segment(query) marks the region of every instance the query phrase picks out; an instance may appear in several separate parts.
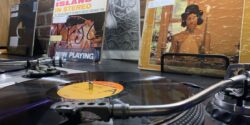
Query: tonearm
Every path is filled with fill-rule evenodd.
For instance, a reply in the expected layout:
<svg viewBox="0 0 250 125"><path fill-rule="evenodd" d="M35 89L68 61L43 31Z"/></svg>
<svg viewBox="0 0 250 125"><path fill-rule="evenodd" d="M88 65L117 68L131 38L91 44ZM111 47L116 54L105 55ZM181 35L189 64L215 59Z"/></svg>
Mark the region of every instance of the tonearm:
<svg viewBox="0 0 250 125"><path fill-rule="evenodd" d="M242 85L242 86L249 83L250 81L250 71L248 71L241 75L238 75L223 81L217 83L184 100L174 103L170 104L158 105L139 105L119 104L99 103L95 103L73 102L69 101L59 102L52 105L51 108L58 112L61 115L69 119L69 120L72 119L81 118L81 112L85 111L93 113L99 116L101 121L108 121L112 118L120 118L125 119L131 117L155 116L167 115L184 111L193 107L210 97L216 93L225 89L226 88L236 85Z"/></svg>

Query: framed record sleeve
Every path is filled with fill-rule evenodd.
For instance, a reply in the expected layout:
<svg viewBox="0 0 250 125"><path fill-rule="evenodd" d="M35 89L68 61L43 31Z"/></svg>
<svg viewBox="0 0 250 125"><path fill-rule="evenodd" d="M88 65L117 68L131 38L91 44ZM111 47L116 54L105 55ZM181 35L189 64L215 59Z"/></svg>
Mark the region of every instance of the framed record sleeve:
<svg viewBox="0 0 250 125"><path fill-rule="evenodd" d="M67 60L79 61L88 62L98 62L100 61L103 39L103 28L105 17L105 13L107 4L107 0L87 0L83 1L83 0L79 1L71 0L55 0L53 16L53 23L51 27L50 47L49 54L51 57L56 56L64 58Z"/></svg>
<svg viewBox="0 0 250 125"><path fill-rule="evenodd" d="M112 59L123 59L134 60L138 60L139 56L139 52L140 30L140 0L109 0L108 9L106 18L105 33L105 40L103 48L103 58Z"/></svg>
<svg viewBox="0 0 250 125"><path fill-rule="evenodd" d="M249 48L249 41L247 36L245 35L250 32L248 23L249 21L248 15L249 5L247 0L233 0L229 1L225 0L220 1L198 0L148 0L147 2L145 19L141 45L139 68L153 70L160 70L161 56L166 53L181 54L208 55L220 55L225 56L230 59L230 63L239 63L239 55L241 59L240 62L250 62L249 58ZM188 65L183 64L182 66L188 68Z"/></svg>

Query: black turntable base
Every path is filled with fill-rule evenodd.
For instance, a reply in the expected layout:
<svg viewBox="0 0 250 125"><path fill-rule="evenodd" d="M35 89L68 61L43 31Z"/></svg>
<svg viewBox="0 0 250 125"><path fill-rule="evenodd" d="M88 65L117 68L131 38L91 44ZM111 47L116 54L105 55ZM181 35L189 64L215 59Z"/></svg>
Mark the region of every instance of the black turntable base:
<svg viewBox="0 0 250 125"><path fill-rule="evenodd" d="M164 77L141 74L137 73L123 72L90 72L86 73L72 74L53 77L49 77L23 82L1 89L0 94L0 125L59 125L65 123L65 118L58 114L58 113L51 109L51 105L59 101L68 100L61 97L56 92L63 86L78 83L87 84L84 82L95 81L107 81L121 84L125 88L122 92L112 96L104 98L100 98L95 100L76 100L89 103L98 101L113 104L118 103L128 103L134 105L146 105L167 104L177 102L187 98L194 94L194 89L184 85L184 84L173 81ZM80 124L109 125L124 125L157 124L182 125L204 125L204 106L200 104L188 110L170 115L153 117L138 117L126 119L112 119L109 121L99 121L95 119L93 114L87 112L84 114L86 119L82 120Z"/></svg>

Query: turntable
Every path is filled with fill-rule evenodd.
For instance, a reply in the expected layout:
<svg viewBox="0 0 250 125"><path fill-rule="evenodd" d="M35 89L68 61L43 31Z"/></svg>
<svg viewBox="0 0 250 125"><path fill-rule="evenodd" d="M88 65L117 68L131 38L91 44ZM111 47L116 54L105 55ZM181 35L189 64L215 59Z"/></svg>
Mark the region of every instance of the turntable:
<svg viewBox="0 0 250 125"><path fill-rule="evenodd" d="M230 123L211 116L206 113L204 104L202 103L205 99L229 86L236 85L247 85L249 82L249 72L220 82L211 86L204 90L198 89L188 83L177 82L162 76L156 76L143 73L119 72L86 72L82 73L68 74L51 77L47 77L26 81L3 88L0 92L0 123L4 125L17 125L74 125L87 124L120 125L124 124L128 125L153 124L184 125L206 125L218 123ZM246 105L243 111L248 111ZM209 122L207 118L214 119ZM212 109L213 114L216 110ZM211 104L215 104L212 100Z"/></svg>
<svg viewBox="0 0 250 125"><path fill-rule="evenodd" d="M146 72L135 73L131 72L75 72L68 69L58 67L55 69L65 72L53 76L29 78L22 76L29 70L10 73L1 74L1 82L14 81L14 84L9 84L3 87L0 91L0 125L15 125L70 125L91 124L118 125L122 124L131 125L137 124L140 125L157 124L180 125L189 125L233 124L240 120L243 121L242 124L248 123L249 109L249 98L248 94L249 72L246 70L235 73L230 73L234 75L227 76L227 80L224 80L209 87L204 90L195 84L184 82L175 81L164 76L158 76L150 74ZM29 66L31 70L53 71L50 66L44 65L40 61L35 61L34 65L28 65L30 62L24 62ZM233 70L239 71L237 68ZM211 99L208 97L214 97ZM246 67L241 68L246 69Z"/></svg>
<svg viewBox="0 0 250 125"><path fill-rule="evenodd" d="M108 72L85 72L87 73L70 74L53 77L44 77L44 78L27 81L3 88L0 92L0 96L1 100L6 100L0 102L0 124L23 124L27 125L44 124L49 125L62 124L65 120L64 116L59 115L55 110L51 109L52 104L62 101L67 102L71 102L78 101L78 104L88 104L93 106L97 103L101 106L107 106L111 104L125 104L127 103L137 105L150 105L170 103L182 100L192 95L192 89L182 84L165 78L160 76L155 76L144 74L124 72L114 72L116 73ZM201 105L199 105L182 113L177 113L162 117L163 116L153 117L149 117L122 119L111 119L101 120L99 115L97 118L93 112L84 112L84 120L80 123L91 124L159 124L167 121L173 124L179 124L179 121L184 123L189 122L200 124L203 121L204 115L202 115L204 111ZM75 99L64 97L60 97L57 93L61 92L57 90L61 90L69 85L81 85L86 89L91 91L94 93L104 92L112 95L105 98L99 98ZM102 91L95 92L95 89L101 86L106 86L107 88L102 87ZM102 119L106 115L101 108L99 111L103 114ZM76 120L72 124L81 124ZM89 84L93 84L92 89L91 88ZM187 119L191 119L193 120L184 121ZM74 89L74 86L68 89ZM84 93L88 95L92 93ZM176 122L178 117L178 122Z"/></svg>

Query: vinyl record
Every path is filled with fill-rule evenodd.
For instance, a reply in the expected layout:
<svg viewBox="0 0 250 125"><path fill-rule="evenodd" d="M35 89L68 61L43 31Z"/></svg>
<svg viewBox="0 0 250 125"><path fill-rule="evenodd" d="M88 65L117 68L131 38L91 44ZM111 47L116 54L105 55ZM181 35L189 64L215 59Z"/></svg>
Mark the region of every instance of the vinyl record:
<svg viewBox="0 0 250 125"><path fill-rule="evenodd" d="M58 90L63 86L75 84L83 82L94 81L105 81L117 83L121 84L124 88L124 90L114 95L99 99L99 101L109 101L109 103L127 103L131 105L143 105L166 104L177 102L187 98L193 94L190 88L184 85L161 76L155 76L144 74L125 72L89 72L85 73L73 74L59 76L55 77L47 77L43 78L20 83L4 88L0 90L0 124L17 125L57 125L66 120L50 108L53 103L66 99L57 94ZM175 117L179 117L188 113L193 120L195 115L196 117L195 122L200 122L202 119L202 115L201 107L198 106L188 111L177 114L174 114L170 116L154 117L137 118L133 118L122 120L113 119L109 122L103 122L97 121L93 122L89 122L86 124L124 124L128 125L149 124L157 124L163 122L170 122L175 124L177 122L169 119ZM188 120L185 117L184 120ZM198 117L200 119L197 121Z"/></svg>

